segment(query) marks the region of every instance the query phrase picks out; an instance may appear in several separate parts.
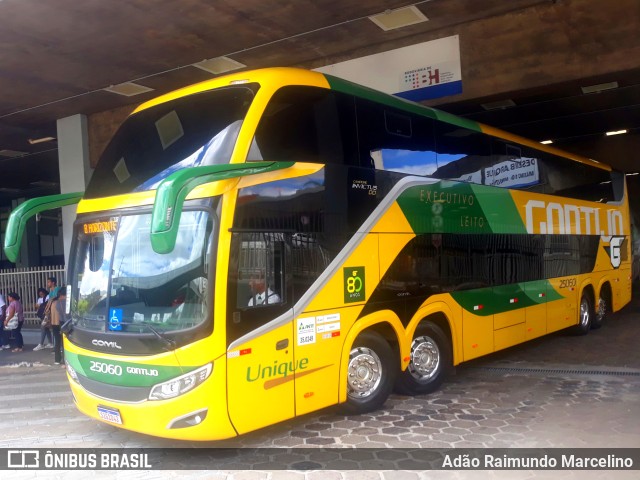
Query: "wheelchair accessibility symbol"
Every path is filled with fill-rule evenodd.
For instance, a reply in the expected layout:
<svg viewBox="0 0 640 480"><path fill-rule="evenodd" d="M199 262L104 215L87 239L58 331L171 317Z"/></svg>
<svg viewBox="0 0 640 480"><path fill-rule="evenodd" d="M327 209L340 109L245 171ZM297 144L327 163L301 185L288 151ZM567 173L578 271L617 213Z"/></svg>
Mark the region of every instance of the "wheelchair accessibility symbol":
<svg viewBox="0 0 640 480"><path fill-rule="evenodd" d="M123 309L112 308L109 312L109 330L114 331L122 331Z"/></svg>

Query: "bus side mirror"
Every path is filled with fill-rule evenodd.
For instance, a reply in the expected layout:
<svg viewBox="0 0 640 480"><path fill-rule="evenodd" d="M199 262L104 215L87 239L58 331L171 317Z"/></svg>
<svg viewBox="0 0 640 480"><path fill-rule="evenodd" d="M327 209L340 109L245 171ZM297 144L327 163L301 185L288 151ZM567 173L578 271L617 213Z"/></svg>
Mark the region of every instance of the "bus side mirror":
<svg viewBox="0 0 640 480"><path fill-rule="evenodd" d="M85 192L76 192L63 194L40 197L28 200L19 205L10 215L5 235L4 248L6 256L10 261L15 263L19 256L21 242L27 222L30 218L39 214L40 212L78 203Z"/></svg>
<svg viewBox="0 0 640 480"><path fill-rule="evenodd" d="M160 183L156 191L151 222L151 246L156 253L163 254L172 252L175 247L180 220L184 202L189 193L199 186L208 183L257 174L290 167L294 162L252 162L252 163L200 166L180 170L170 175Z"/></svg>

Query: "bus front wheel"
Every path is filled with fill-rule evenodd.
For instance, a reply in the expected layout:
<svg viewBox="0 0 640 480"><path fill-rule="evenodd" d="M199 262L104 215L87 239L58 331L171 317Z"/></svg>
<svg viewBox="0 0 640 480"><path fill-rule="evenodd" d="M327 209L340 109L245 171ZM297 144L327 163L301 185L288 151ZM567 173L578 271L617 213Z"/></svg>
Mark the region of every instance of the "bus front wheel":
<svg viewBox="0 0 640 480"><path fill-rule="evenodd" d="M347 376L347 400L343 408L346 413L353 414L366 413L380 408L385 402L392 390L397 369L397 362L392 349L387 341L381 336L374 332L365 332L357 338L350 352Z"/></svg>
<svg viewBox="0 0 640 480"><path fill-rule="evenodd" d="M440 327L433 323L427 322L418 326L411 346L410 361L406 370L400 373L396 382L396 391L408 395L417 395L430 393L438 389L442 383L452 363L452 352L447 336Z"/></svg>

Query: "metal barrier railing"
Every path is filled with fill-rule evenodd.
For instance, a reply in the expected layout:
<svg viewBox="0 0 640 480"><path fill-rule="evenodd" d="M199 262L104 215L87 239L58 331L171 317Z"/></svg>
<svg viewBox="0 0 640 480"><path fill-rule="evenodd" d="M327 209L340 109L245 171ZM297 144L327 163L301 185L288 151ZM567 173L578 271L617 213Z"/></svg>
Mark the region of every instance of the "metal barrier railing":
<svg viewBox="0 0 640 480"><path fill-rule="evenodd" d="M46 289L46 282L48 277L52 276L56 277L58 286L62 286L66 284L66 275L64 266L51 266L47 267L37 267L14 269L0 269L0 292L7 302L7 294L14 291L20 295L25 317L25 326L31 326L38 325L40 321L36 315L36 308L37 292L38 288L42 287Z"/></svg>

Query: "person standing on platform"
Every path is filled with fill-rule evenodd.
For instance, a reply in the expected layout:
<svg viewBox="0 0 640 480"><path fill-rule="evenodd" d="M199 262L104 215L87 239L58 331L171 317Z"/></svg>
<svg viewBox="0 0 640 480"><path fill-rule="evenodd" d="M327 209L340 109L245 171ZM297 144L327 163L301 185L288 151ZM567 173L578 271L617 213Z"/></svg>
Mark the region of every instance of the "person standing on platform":
<svg viewBox="0 0 640 480"><path fill-rule="evenodd" d="M48 294L47 290L43 288L38 288L38 299L36 305L37 311L36 315L41 321L41 334L40 343L32 350L38 351L44 348L53 348L53 343L51 331L50 317L45 315L45 311L47 307L47 300ZM44 343L46 339L49 343Z"/></svg>
<svg viewBox="0 0 640 480"><path fill-rule="evenodd" d="M58 296L51 302L51 325L54 342L54 362L57 366L62 363L64 359L64 353L62 340L61 327L66 322L66 288L64 287L57 291Z"/></svg>
<svg viewBox="0 0 640 480"><path fill-rule="evenodd" d="M7 311L6 318L4 322L5 328L6 328L10 321L16 317L17 319L17 328L10 330L14 340L14 348L10 351L15 352L22 352L23 346L23 339L21 331L24 321L24 316L23 307L20 301L20 296L14 292L8 294L9 305Z"/></svg>
<svg viewBox="0 0 640 480"><path fill-rule="evenodd" d="M6 318L6 312L7 306L3 295L0 293L0 349L10 349L9 338L10 331L5 331L4 327L4 323Z"/></svg>

